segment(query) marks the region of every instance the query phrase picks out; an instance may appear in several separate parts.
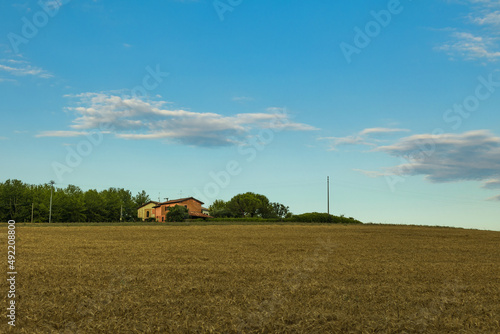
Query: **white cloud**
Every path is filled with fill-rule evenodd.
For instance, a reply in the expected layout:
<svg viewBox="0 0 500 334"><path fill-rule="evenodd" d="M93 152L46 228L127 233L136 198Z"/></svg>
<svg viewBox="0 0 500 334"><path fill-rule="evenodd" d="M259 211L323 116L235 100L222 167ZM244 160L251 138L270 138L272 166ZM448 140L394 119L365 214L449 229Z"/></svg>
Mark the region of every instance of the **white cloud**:
<svg viewBox="0 0 500 334"><path fill-rule="evenodd" d="M500 34L498 27L500 24L500 1L478 0L470 0L462 3L470 6L471 13L467 18L467 22L473 26L468 29L465 25L459 31L455 28L449 28L448 30L452 31L451 40L437 47L436 50L445 52L453 59L458 58L462 58L466 60L489 62L497 61L500 57L500 47L499 40Z"/></svg>
<svg viewBox="0 0 500 334"><path fill-rule="evenodd" d="M5 72L8 74L15 76L33 76L46 79L54 76L45 70L41 68L30 65L30 63L26 61L22 60L6 59L2 59L0 62L0 72Z"/></svg>
<svg viewBox="0 0 500 334"><path fill-rule="evenodd" d="M488 189L500 189L500 179L493 179L495 180L490 180L486 182L483 184L483 188Z"/></svg>
<svg viewBox="0 0 500 334"><path fill-rule="evenodd" d="M407 132L411 131L409 129L391 128L382 128L378 127L380 128L369 128L365 129L360 132L360 135L371 135L388 134L402 132Z"/></svg>
<svg viewBox="0 0 500 334"><path fill-rule="evenodd" d="M83 136L88 134L88 132L76 131L45 131L36 135L35 137L74 137Z"/></svg>
<svg viewBox="0 0 500 334"><path fill-rule="evenodd" d="M500 137L493 135L489 130L478 130L457 134L448 133L440 135L426 134L414 135L400 139L392 145L378 146L374 151L384 152L392 156L400 158L402 163L395 166L386 168L382 171L368 171L359 169L355 170L369 177L398 176L410 176L423 175L428 180L434 183L465 181L478 181L483 182L482 188L489 189L500 189ZM490 200L500 200L500 195L489 199Z"/></svg>
<svg viewBox="0 0 500 334"><path fill-rule="evenodd" d="M383 135L386 135L403 132L409 132L409 129L389 128L378 128L368 128L361 131L356 134L351 135L343 137L330 137L318 138L321 140L326 140L330 141L330 146L329 150L337 150L339 146L348 145L359 145L376 146L376 143L380 142L380 140L373 137L379 137Z"/></svg>
<svg viewBox="0 0 500 334"><path fill-rule="evenodd" d="M380 172L376 171L370 171L359 169L353 169L353 170L361 173L369 177L374 178L375 178L387 175L387 173Z"/></svg>
<svg viewBox="0 0 500 334"><path fill-rule="evenodd" d="M377 150L404 159L408 162L389 169L392 173L400 175L423 175L432 182L444 182L469 180L484 181L500 178L500 139L487 130L479 130L458 134L447 134L439 135L425 134L412 136L404 138L392 145L378 147Z"/></svg>
<svg viewBox="0 0 500 334"><path fill-rule="evenodd" d="M481 25L500 25L500 11L495 11L491 12L487 12L485 13L481 16L471 16L471 21L476 24Z"/></svg>
<svg viewBox="0 0 500 334"><path fill-rule="evenodd" d="M437 49L446 52L449 56L453 58L458 56L467 60L478 60L482 59L488 61L496 61L500 56L500 51L494 51L497 47L497 39L492 37L486 37L476 36L467 32L454 32L453 34L454 40L439 47Z"/></svg>
<svg viewBox="0 0 500 334"><path fill-rule="evenodd" d="M120 96L107 93L83 93L71 97L77 99L76 106L68 107L67 111L75 113L76 117L70 126L75 131L52 131L42 132L38 137L58 136L59 137L85 134L87 130L106 127L119 138L128 139L169 139L190 145L203 146L216 146L231 145L235 143L235 139L242 139L250 135L254 131L265 129L299 131L309 131L317 129L309 125L293 122L286 110L278 108L269 108L265 113L255 113L237 114L233 116L225 116L215 113L203 113L180 109L174 110L165 108L167 102L163 101L143 100L127 96Z"/></svg>

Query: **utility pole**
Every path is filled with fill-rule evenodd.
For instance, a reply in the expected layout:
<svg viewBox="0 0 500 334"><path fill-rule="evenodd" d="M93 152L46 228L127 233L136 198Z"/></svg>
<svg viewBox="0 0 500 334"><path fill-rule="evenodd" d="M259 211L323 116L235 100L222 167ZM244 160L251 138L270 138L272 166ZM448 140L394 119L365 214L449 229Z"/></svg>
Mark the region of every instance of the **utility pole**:
<svg viewBox="0 0 500 334"><path fill-rule="evenodd" d="M122 222L123 216L123 203L121 206L120 218L120 222Z"/></svg>
<svg viewBox="0 0 500 334"><path fill-rule="evenodd" d="M327 176L327 213L330 214L329 197L330 193L329 188L329 176Z"/></svg>
<svg viewBox="0 0 500 334"><path fill-rule="evenodd" d="M32 204L31 219L31 223L33 223L34 213L34 195L33 195L32 200ZM31 193L33 194L33 186L31 186Z"/></svg>
<svg viewBox="0 0 500 334"><path fill-rule="evenodd" d="M52 205L52 198L53 190L53 186L55 183L56 182L52 180L50 181L51 187L51 194L50 201L49 218L49 224L51 223L51 219Z"/></svg>

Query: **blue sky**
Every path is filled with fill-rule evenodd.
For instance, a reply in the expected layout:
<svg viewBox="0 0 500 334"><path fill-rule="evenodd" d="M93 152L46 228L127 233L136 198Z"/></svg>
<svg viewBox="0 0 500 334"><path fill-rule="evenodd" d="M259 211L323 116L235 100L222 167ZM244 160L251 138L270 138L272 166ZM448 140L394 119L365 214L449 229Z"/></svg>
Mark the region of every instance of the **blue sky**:
<svg viewBox="0 0 500 334"><path fill-rule="evenodd" d="M153 199L194 196L209 204L217 198L227 200L238 193L253 191L290 206L292 212L326 211L326 176L331 180L331 213L352 216L366 222L452 226L500 230L500 70L500 2L484 0L382 1L248 1L244 0L154 1L42 0L1 2L0 7L0 107L2 118L0 125L1 180L16 178L35 185L54 180L60 188L72 183L84 189L123 187L135 193L145 189Z"/></svg>

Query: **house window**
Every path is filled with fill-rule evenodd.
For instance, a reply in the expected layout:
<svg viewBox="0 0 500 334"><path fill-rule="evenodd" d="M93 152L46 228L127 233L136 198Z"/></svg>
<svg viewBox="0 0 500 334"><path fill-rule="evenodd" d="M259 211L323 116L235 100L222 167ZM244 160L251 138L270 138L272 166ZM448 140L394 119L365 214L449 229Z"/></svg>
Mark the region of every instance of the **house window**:
<svg viewBox="0 0 500 334"><path fill-rule="evenodd" d="M150 213L148 210L146 213L146 217L149 218L150 217Z"/></svg>
<svg viewBox="0 0 500 334"><path fill-rule="evenodd" d="M162 217L162 222L164 222L165 217Z"/></svg>
<svg viewBox="0 0 500 334"><path fill-rule="evenodd" d="M187 205L184 205L185 208L187 208Z"/></svg>

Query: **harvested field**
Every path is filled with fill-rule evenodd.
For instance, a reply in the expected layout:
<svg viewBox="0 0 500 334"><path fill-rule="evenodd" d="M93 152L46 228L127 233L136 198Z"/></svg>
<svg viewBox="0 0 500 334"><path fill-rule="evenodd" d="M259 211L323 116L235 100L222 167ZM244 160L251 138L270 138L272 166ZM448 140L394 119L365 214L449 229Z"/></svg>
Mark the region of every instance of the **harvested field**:
<svg viewBox="0 0 500 334"><path fill-rule="evenodd" d="M0 332L33 333L414 333L500 333L500 232L442 228L397 226L169 226L151 226L17 227L17 316L15 329L10 328L5 317L0 326ZM7 240L6 228L2 228L1 240ZM2 280L1 291L8 291L7 282ZM3 293L3 305L7 305L7 295Z"/></svg>

